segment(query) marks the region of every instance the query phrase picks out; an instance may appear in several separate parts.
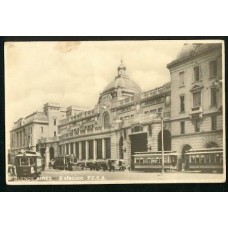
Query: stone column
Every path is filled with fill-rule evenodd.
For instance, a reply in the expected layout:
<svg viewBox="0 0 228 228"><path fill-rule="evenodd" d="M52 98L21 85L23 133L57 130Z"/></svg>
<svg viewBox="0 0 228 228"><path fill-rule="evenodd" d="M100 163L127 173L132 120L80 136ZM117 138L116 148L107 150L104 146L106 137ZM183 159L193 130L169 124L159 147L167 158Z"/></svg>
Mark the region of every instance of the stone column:
<svg viewBox="0 0 228 228"><path fill-rule="evenodd" d="M50 157L49 148L50 147L46 147L45 153L45 157L46 163L45 161L46 165L46 169L49 168Z"/></svg>
<svg viewBox="0 0 228 228"><path fill-rule="evenodd" d="M150 137L148 133L147 140L147 151L151 152L152 150L152 138L151 135Z"/></svg>
<svg viewBox="0 0 228 228"><path fill-rule="evenodd" d="M88 160L89 158L89 141L85 141L85 151L86 157L85 155L85 160Z"/></svg>
<svg viewBox="0 0 228 228"><path fill-rule="evenodd" d="M67 150L67 144L65 144L64 156L65 154L66 156Z"/></svg>
<svg viewBox="0 0 228 228"><path fill-rule="evenodd" d="M124 147L126 150L124 153L124 159L126 162L127 166L131 166L132 159L131 152L131 142L130 140L126 140L125 142L124 140Z"/></svg>
<svg viewBox="0 0 228 228"><path fill-rule="evenodd" d="M105 159L106 158L105 149L105 140L106 139L102 138L102 159Z"/></svg>
<svg viewBox="0 0 228 228"><path fill-rule="evenodd" d="M79 160L82 160L82 143L81 142L77 142L79 143Z"/></svg>
<svg viewBox="0 0 228 228"><path fill-rule="evenodd" d="M93 142L93 151L94 157L93 155L95 161L97 158L97 142L95 139Z"/></svg>
<svg viewBox="0 0 228 228"><path fill-rule="evenodd" d="M63 143L62 148L62 155L66 154L65 153L65 145Z"/></svg>
<svg viewBox="0 0 228 228"><path fill-rule="evenodd" d="M69 143L68 146L68 155L72 154L71 153L71 143Z"/></svg>

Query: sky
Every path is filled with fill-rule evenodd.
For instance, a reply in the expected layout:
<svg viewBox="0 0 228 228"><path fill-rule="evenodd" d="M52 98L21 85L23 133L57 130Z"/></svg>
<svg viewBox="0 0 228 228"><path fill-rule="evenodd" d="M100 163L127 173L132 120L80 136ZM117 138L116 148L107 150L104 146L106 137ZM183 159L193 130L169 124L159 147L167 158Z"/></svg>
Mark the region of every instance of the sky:
<svg viewBox="0 0 228 228"><path fill-rule="evenodd" d="M170 62L175 59L185 41L85 41L82 42L11 42L5 44L5 94L6 100L5 104L6 116L6 146L9 147L9 132L13 125L13 122L34 112L43 110L43 105L48 102L54 102L66 107L73 105L83 108L93 108L98 101L99 95L107 84L113 80L117 74L117 68L120 64L121 58L127 69L126 74L139 85L143 91L152 89L162 85L170 80L170 74L166 66Z"/></svg>

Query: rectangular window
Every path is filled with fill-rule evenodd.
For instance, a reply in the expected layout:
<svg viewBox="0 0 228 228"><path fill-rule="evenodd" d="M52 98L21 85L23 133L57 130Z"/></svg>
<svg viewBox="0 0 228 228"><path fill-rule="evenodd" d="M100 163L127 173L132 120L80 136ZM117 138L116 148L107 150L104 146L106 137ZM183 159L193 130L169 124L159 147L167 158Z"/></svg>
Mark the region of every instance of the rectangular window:
<svg viewBox="0 0 228 228"><path fill-rule="evenodd" d="M54 119L54 125L56 125L56 119Z"/></svg>
<svg viewBox="0 0 228 228"><path fill-rule="evenodd" d="M217 75L217 61L215 60L216 61L211 61L209 64L209 68L210 78L216 77Z"/></svg>
<svg viewBox="0 0 228 228"><path fill-rule="evenodd" d="M180 121L181 133L181 134L185 134L185 122L183 120L181 123Z"/></svg>
<svg viewBox="0 0 228 228"><path fill-rule="evenodd" d="M180 112L185 112L185 96L180 96Z"/></svg>
<svg viewBox="0 0 228 228"><path fill-rule="evenodd" d="M216 88L211 88L211 106L217 106L217 93Z"/></svg>
<svg viewBox="0 0 228 228"><path fill-rule="evenodd" d="M41 133L43 133L43 127L41 127Z"/></svg>
<svg viewBox="0 0 228 228"><path fill-rule="evenodd" d="M54 131L54 137L56 137L56 131Z"/></svg>
<svg viewBox="0 0 228 228"><path fill-rule="evenodd" d="M179 87L181 87L185 85L185 76L184 71L183 71L179 73Z"/></svg>
<svg viewBox="0 0 228 228"><path fill-rule="evenodd" d="M199 119L196 119L195 122L195 132L200 132L200 123Z"/></svg>
<svg viewBox="0 0 228 228"><path fill-rule="evenodd" d="M200 71L199 66L195 66L197 67L194 67L194 82L198 82L200 79Z"/></svg>
<svg viewBox="0 0 228 228"><path fill-rule="evenodd" d="M217 130L217 117L215 116L211 116L211 129L213 130Z"/></svg>
<svg viewBox="0 0 228 228"><path fill-rule="evenodd" d="M197 107L201 106L201 91L193 93L193 107Z"/></svg>

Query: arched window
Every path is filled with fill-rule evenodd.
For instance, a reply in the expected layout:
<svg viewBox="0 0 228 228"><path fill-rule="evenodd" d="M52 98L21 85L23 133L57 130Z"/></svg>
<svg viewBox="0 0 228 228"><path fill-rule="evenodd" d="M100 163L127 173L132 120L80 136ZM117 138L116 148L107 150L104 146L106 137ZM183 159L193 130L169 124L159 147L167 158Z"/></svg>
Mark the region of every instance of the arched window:
<svg viewBox="0 0 228 228"><path fill-rule="evenodd" d="M108 112L106 112L103 117L104 127L108 127L110 124L110 118Z"/></svg>
<svg viewBox="0 0 228 228"><path fill-rule="evenodd" d="M206 144L206 148L217 148L218 147L217 143L213 142L209 142Z"/></svg>

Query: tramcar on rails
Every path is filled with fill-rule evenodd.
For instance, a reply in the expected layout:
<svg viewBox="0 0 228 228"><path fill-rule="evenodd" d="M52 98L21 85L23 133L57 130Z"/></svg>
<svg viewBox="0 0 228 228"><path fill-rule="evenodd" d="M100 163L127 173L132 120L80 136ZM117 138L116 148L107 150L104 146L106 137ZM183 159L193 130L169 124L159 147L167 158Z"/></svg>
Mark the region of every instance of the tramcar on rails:
<svg viewBox="0 0 228 228"><path fill-rule="evenodd" d="M134 156L133 154L134 170L145 171L161 171L162 169L162 152L160 151L156 151L158 152L135 152ZM174 151L164 151L164 169L165 171L169 170L169 171L178 169L177 168L177 153Z"/></svg>
<svg viewBox="0 0 228 228"><path fill-rule="evenodd" d="M203 149L191 149L187 152L186 153L186 170L193 170L205 172L211 172L215 171L219 172L223 172L223 148L207 148Z"/></svg>
<svg viewBox="0 0 228 228"><path fill-rule="evenodd" d="M16 173L18 178L25 177L33 177L34 179L38 177L41 173L43 169L42 166L42 159L41 155L37 152L32 151L28 150L24 150L26 151L22 151L15 156L15 161Z"/></svg>

